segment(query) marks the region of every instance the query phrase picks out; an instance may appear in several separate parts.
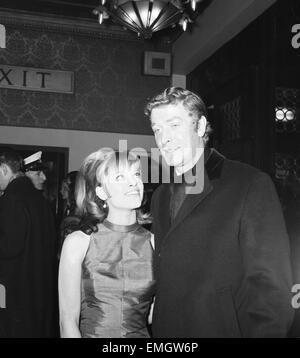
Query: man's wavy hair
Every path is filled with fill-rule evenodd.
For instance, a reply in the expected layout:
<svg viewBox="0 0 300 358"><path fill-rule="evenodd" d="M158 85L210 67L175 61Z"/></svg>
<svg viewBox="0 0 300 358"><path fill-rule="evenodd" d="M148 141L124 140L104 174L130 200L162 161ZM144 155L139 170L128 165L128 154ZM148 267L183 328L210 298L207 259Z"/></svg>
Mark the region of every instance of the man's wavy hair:
<svg viewBox="0 0 300 358"><path fill-rule="evenodd" d="M190 91L179 87L169 87L159 94L155 96L146 104L144 114L149 118L150 118L152 110L157 107L165 105L172 104L176 105L182 103L185 108L193 115L200 119L202 115L207 118L207 110L206 106L201 97ZM207 122L206 130L203 139L205 144L209 141L209 136L212 131L211 127L208 121Z"/></svg>
<svg viewBox="0 0 300 358"><path fill-rule="evenodd" d="M23 169L23 160L21 156L18 152L13 149L6 147L0 154L0 165L4 164L8 165L14 174L21 173Z"/></svg>
<svg viewBox="0 0 300 358"><path fill-rule="evenodd" d="M77 207L77 215L81 217L92 217L101 222L107 217L108 211L108 206L104 207L105 202L96 195L96 186L103 186L105 190L105 182L110 170L114 169L118 170L119 166L124 167L131 166L137 163L140 167L140 157L132 153L115 151L110 148L103 148L88 155L83 162L78 173L76 182L75 195ZM137 209L137 221L142 224L147 218L148 214L142 214L141 210ZM145 204L143 202L141 206Z"/></svg>

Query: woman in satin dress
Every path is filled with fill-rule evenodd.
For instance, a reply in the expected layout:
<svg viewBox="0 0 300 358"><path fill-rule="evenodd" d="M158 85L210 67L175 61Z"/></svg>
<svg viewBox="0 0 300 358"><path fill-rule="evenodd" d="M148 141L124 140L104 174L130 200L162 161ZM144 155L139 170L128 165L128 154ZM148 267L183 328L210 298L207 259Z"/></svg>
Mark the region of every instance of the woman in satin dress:
<svg viewBox="0 0 300 358"><path fill-rule="evenodd" d="M137 156L123 152L116 152L111 149L103 149L89 155L84 161L79 172L76 187L76 195L77 211L80 216L92 216L98 220L97 231L89 235L81 231L76 231L66 237L62 250L59 271L59 297L61 337L84 338L148 338L147 320L154 293L154 283L152 265L152 256L151 233L144 228L138 223L139 211L143 196L143 184L141 178L140 160Z"/></svg>

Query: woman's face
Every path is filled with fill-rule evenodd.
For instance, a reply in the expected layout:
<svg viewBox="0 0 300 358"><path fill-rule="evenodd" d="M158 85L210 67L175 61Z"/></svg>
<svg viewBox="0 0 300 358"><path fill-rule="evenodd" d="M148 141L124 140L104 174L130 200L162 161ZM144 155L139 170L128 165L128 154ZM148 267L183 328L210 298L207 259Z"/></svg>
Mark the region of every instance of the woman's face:
<svg viewBox="0 0 300 358"><path fill-rule="evenodd" d="M69 189L68 183L65 178L62 183L60 192L63 199L63 200L67 200L68 199L68 195Z"/></svg>
<svg viewBox="0 0 300 358"><path fill-rule="evenodd" d="M142 179L140 167L140 163L138 162L131 165L120 165L117 167L108 171L108 174L104 180L103 185L108 196L107 202L109 210L113 209L132 210L140 207L143 197L143 188L144 190Z"/></svg>

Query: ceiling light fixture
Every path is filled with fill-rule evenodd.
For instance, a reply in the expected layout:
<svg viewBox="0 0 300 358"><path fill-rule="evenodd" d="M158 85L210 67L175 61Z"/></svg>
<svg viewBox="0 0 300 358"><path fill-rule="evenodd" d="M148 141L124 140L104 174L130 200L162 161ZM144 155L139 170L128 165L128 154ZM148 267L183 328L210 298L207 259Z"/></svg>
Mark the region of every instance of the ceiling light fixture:
<svg viewBox="0 0 300 358"><path fill-rule="evenodd" d="M130 30L134 31L140 36L147 39L152 37L153 32L159 31L168 27L174 27L178 24L182 27L183 31L186 31L188 24L192 22L190 14L196 10L196 4L203 0L135 0L131 1L125 0L100 0L99 6L93 10L93 14L97 15L99 23L102 24L104 20L110 18L115 22Z"/></svg>

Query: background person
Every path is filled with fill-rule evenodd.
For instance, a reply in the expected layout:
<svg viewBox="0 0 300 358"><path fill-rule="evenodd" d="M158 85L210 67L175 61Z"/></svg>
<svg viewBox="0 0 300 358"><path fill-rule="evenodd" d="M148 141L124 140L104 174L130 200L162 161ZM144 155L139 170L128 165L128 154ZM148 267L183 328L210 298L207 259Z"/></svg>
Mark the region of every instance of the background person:
<svg viewBox="0 0 300 358"><path fill-rule="evenodd" d="M32 182L21 171L23 165L21 156L15 151L8 149L0 154L0 189L5 192L0 198L0 282L6 289L6 308L0 311L0 336L10 338L20 337L25 338L53 337L55 333L54 318L55 310L55 254L54 250L56 237L53 217L50 209L45 199L33 186Z"/></svg>
<svg viewBox="0 0 300 358"><path fill-rule="evenodd" d="M45 165L41 162L42 151L40 151L24 159L24 167L25 175L31 180L33 184L36 189L41 191L44 189L44 185L46 181L45 169L46 169Z"/></svg>
<svg viewBox="0 0 300 358"><path fill-rule="evenodd" d="M73 171L68 173L62 182L60 191L63 201L63 210L62 219L60 225L60 234L59 253L60 253L62 246L64 240L66 236L76 230L80 229L81 219L77 214L76 211L75 188L78 171Z"/></svg>
<svg viewBox="0 0 300 358"><path fill-rule="evenodd" d="M62 181L60 193L64 202L63 217L66 217L70 215L74 215L76 210L75 190L76 180L78 172L79 171L70 171Z"/></svg>

